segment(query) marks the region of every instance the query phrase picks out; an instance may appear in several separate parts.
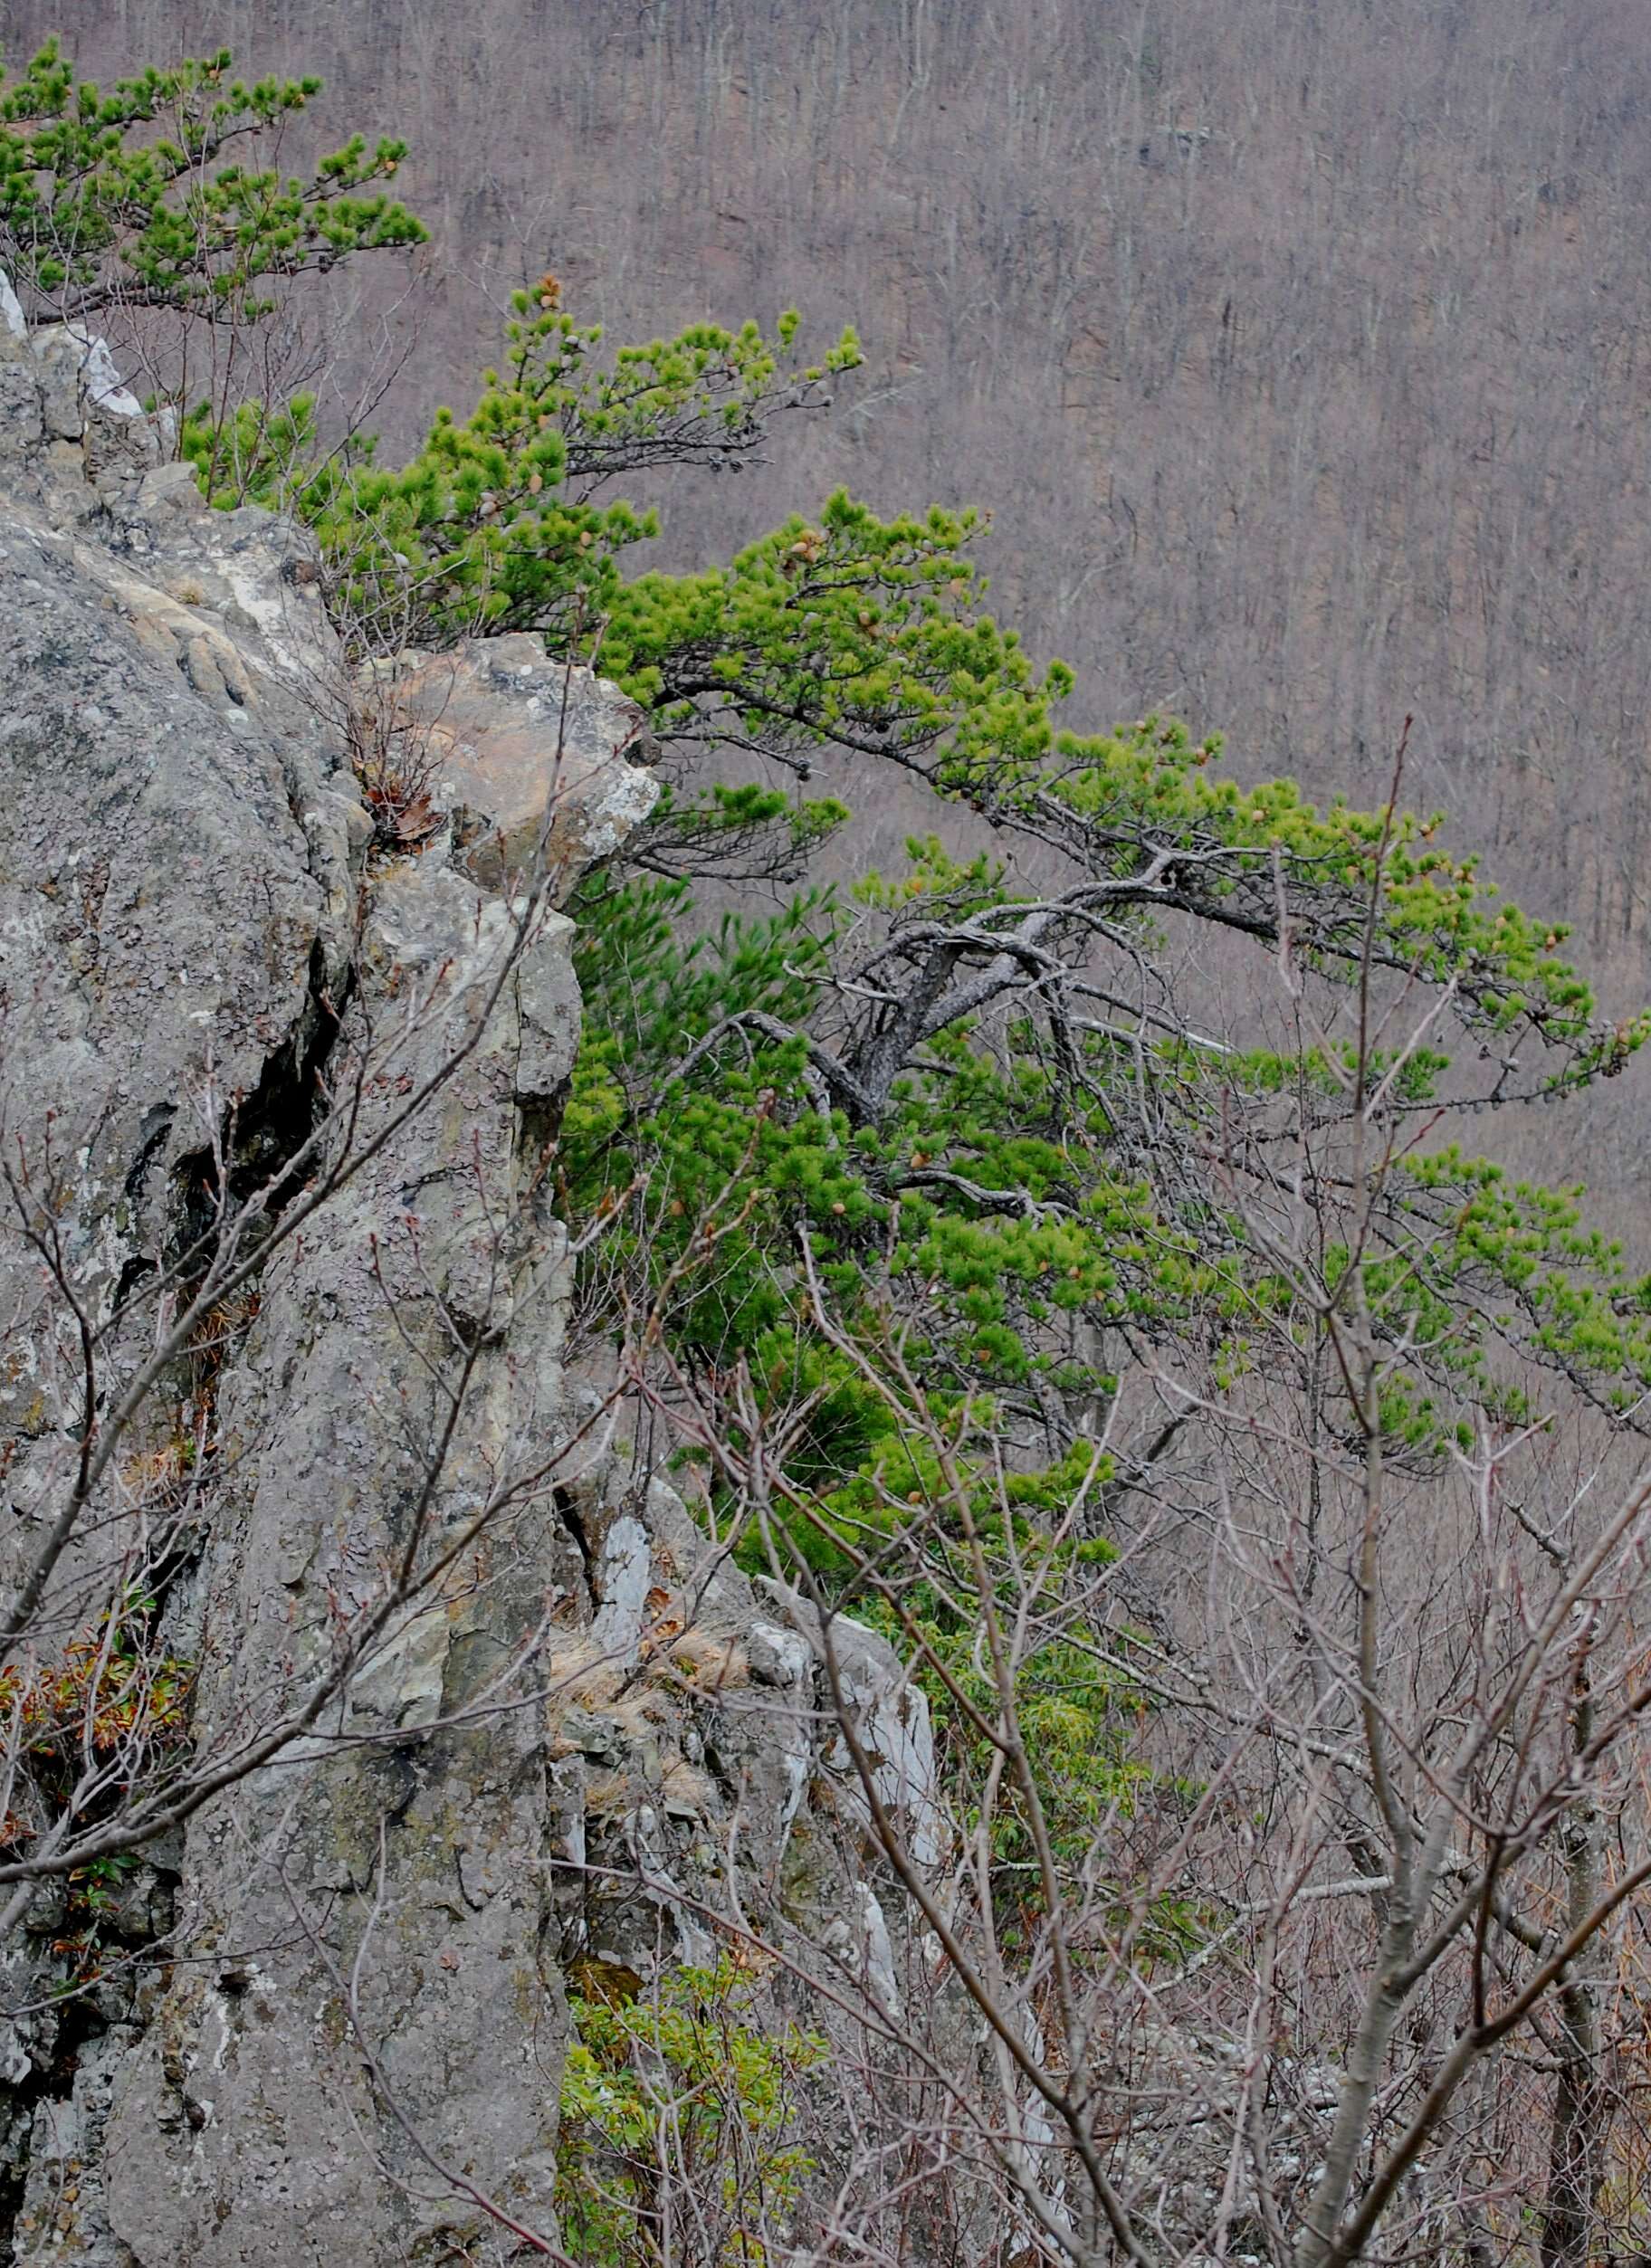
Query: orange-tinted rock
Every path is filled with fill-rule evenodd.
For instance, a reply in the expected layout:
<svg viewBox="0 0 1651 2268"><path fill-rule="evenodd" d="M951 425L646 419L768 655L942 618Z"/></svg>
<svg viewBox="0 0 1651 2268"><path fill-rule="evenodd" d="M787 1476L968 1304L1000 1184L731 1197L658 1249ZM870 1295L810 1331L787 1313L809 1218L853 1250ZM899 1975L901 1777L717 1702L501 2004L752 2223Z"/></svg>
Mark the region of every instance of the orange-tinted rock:
<svg viewBox="0 0 1651 2268"><path fill-rule="evenodd" d="M560 901L581 871L613 850L651 809L659 791L645 765L652 756L641 710L615 686L587 669L551 662L536 636L519 634L487 640L416 662L395 681L394 694L406 735L405 769L426 773L430 799L453 823L456 861L487 888L520 887L547 862L554 901Z"/></svg>

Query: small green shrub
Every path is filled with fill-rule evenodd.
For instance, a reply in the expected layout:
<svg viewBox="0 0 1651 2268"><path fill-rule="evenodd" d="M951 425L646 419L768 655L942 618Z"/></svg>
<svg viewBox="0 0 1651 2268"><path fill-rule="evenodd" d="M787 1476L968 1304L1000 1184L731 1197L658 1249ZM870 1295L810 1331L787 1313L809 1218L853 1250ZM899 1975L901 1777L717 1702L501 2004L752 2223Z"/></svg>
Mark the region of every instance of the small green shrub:
<svg viewBox="0 0 1651 2268"><path fill-rule="evenodd" d="M646 1996L626 1997L609 1980L618 1973L585 1964L590 1994L569 2002L576 2032L562 2074L557 2202L567 2252L595 2268L648 2268L670 2259L749 2268L768 2263L814 2162L799 2139L804 2106L797 2082L824 2061L828 2048L820 2035L769 2023L756 2007L756 1981L726 1956L711 1969L684 1968L670 1973Z"/></svg>

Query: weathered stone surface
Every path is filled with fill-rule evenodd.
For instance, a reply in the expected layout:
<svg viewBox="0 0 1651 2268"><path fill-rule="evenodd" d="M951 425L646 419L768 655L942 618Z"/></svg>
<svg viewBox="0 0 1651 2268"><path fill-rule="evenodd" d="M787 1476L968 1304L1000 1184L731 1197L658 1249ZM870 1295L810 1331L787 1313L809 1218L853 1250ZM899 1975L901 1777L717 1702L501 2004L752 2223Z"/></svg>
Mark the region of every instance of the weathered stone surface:
<svg viewBox="0 0 1651 2268"><path fill-rule="evenodd" d="M306 703L272 674L253 675L228 624L170 596L138 562L183 564L195 551L191 527L163 528L135 496L118 519L78 480L46 470L40 446L0 462L6 506L0 519L0 939L5 958L0 1093L10 1140L46 1170L46 1110L52 1110L50 1156L65 1173L64 1238L94 1307L167 1235L167 1213L187 1158L200 1153L234 1093L254 1096L320 1041L323 995L345 982L355 893L339 800L351 785L339 744ZM23 1277L24 1326L9 1332L0 1375L0 1426L46 1445L62 1422L41 1286ZM272 583L290 535L268 523L262 556ZM12 363L0 375L30 380L28 366Z"/></svg>
<svg viewBox="0 0 1651 2268"><path fill-rule="evenodd" d="M210 1966L182 1971L119 2091L108 2142L110 2222L143 2261L401 2260L454 2216L448 2206L422 2209L385 2184L373 2156L412 2180L419 2160L387 2109L384 2092L434 2152L529 2217L548 2217L557 2102L543 2076L558 2060L562 2025L554 1975L543 1970L545 1792L537 1725L520 1705L465 1724L462 1712L493 1681L514 1700L511 1669L569 1553L546 1489L536 1489L489 1523L482 1544L387 1630L337 1727L372 1744L252 1778L191 1832L186 1882L215 1944L259 1949L254 1983L228 1995ZM431 1549L475 1520L493 1475L527 1463L555 1425L560 1238L515 1201L519 1014L512 986L487 1006L509 940L511 914L450 871L414 868L387 877L369 912L357 962L360 1021L347 1016L339 1044L345 1057L393 993L435 1002L373 1075L362 1134L370 1142L392 1121L408 1082L425 1081L480 1026L481 1036L436 1107L402 1124L305 1238L270 1263L259 1320L220 1399L221 1456L228 1469L206 1566L197 1724L204 1738L253 1709L266 1717L324 1671L338 1605L367 1600L406 1540L441 1429L444 1343L454 1325L491 1342L471 1373L464 1418L426 1510ZM554 917L527 952L566 957L565 923ZM372 2139L370 2152L339 2147L352 2121ZM349 1968L361 1980L353 2018L339 1980ZM382 2086L363 2072L364 2045L380 2062Z"/></svg>
<svg viewBox="0 0 1651 2268"><path fill-rule="evenodd" d="M267 1098L320 1042L325 989L344 980L354 898L344 827L326 820L341 753L304 700L242 655L233 628L152 579L159 562L207 561L217 540L156 524L136 486L158 453L157 434L117 402L91 400L73 341L18 342L0 366L0 1106L9 1153L52 1198L66 1262L87 1313L99 1320L177 1235L178 1198L235 1094ZM21 2188L16 2257L127 2263L133 2256L110 2226L103 2139L111 2102L159 1996L153 1960L115 1959L87 2004L59 2003L63 1886L43 1885L3 1958L10 2022L0 2158ZM13 1244L0 1252L0 1428L14 1525L4 1541L7 1572L56 1503L72 1454L76 1384L62 1306ZM126 1881L110 1917L111 1940L153 1939L167 1930L182 1849ZM100 1594L102 1566L124 1544L117 1523L104 1522L60 1571L53 1627L69 1631ZM117 510L90 483L94 460L129 477ZM137 1355L117 1340L107 1347L106 1393ZM287 532L266 525L262 554L273 579Z"/></svg>
<svg viewBox="0 0 1651 2268"><path fill-rule="evenodd" d="M651 756L640 710L614 686L583 668L567 670L548 661L540 640L523 634L502 636L414 663L394 680L394 698L408 726L413 762L428 772L433 802L452 816L466 869L494 888L545 862L560 899L587 865L612 851L651 808L656 790L639 765Z"/></svg>
<svg viewBox="0 0 1651 2268"><path fill-rule="evenodd" d="M571 1064L578 1012L562 917L521 911L433 853L365 872L368 835L339 718L347 686L293 529L258 511L210 514L144 420L122 435L94 357L66 338L17 341L8 329L0 442L0 1109L39 1177L62 1170L58 1220L78 1292L95 1316L176 1246L192 1179L215 1139L264 1170L315 1120L315 1072L367 1072L357 1144L385 1131L407 1090L462 1053L449 1084L264 1272L257 1326L217 1385L217 1450L196 1562L174 1586L173 1639L198 1665L196 1740L208 1751L280 1707L325 1658L340 1602L372 1586L404 1536L454 1331L485 1340L428 1516L433 1537L461 1529L510 1461L544 1457L556 1421L563 1235L539 1197L540 1147ZM8 2120L0 2144L22 2187L17 2258L159 2263L404 2262L455 2209L412 2205L396 2180L419 2165L397 2119L486 2187L548 2216L562 2001L546 1951L548 1813L541 1725L528 1708L462 1715L500 1676L578 1558L545 1489L527 1489L448 1582L387 1630L344 1713L301 1755L235 1788L193 1822L177 1863L177 1964L167 1989L151 1958L138 1999L72 2011L84 2044L66 2053L49 1885L6 1952ZM24 1537L58 1501L76 1422L62 1311L23 1252L0 1253L0 1422ZM611 780L612 745L577 746L559 805L568 840L607 839L653 793ZM57 1628L98 1596L95 1549L59 1582ZM129 1892L110 1934L167 1928L166 1885L141 1914ZM359 1957L358 2036L337 1977ZM540 748L541 782L557 773L555 736ZM365 2076L362 2041L380 2058L381 2085ZM113 1343L112 1375L141 1350Z"/></svg>
<svg viewBox="0 0 1651 2268"><path fill-rule="evenodd" d="M900 1824L911 1856L925 1869L937 1865L944 1851L945 1822L928 1702L886 1641L840 1615L829 1625L829 1654L836 1682L836 1696L869 1761L877 1798ZM759 1587L826 1681L827 1635L808 1603L779 1583L759 1577ZM869 1822L869 1808L845 1739L835 1730L826 1740L824 1767L840 1787L845 1812L862 1825Z"/></svg>
<svg viewBox="0 0 1651 2268"><path fill-rule="evenodd" d="M376 852L343 722L354 689L322 618L301 532L258 511L209 514L148 421L129 415L82 341L16 336L0 301L0 1116L36 1175L62 1177L55 1212L78 1297L101 1319L188 1234L213 1150L250 1187L325 1123L325 1092L354 1098L355 1175L268 1261L212 1386L211 1441L162 1609L165 1644L196 1665L195 1749L218 1756L309 1691L410 1546L453 1552L438 1581L387 1620L355 1682L289 1752L216 1797L123 1882L107 1920L107 1972L81 2000L61 2002L63 1887L43 1885L0 1958L0 2166L14 2259L122 2268L368 2268L501 2255L466 2183L549 2232L568 1965L606 1960L636 1974L711 1958L716 1919L757 1916L892 2012L902 2005L912 1938L843 1858L865 1847L865 1810L830 1720L819 1629L788 1593L756 1594L680 1498L618 1441L616 1412L561 1376L567 1246L542 1171L579 1031L568 920L547 906L652 803L630 703L519 638L401 672L387 687L412 737L427 733L444 826L414 855ZM0 1549L6 1574L60 1500L76 1428L72 1333L28 1253L0 1243L0 1416L14 1523ZM833 1648L893 1803L938 1850L926 1716L882 1641L839 1624ZM123 1536L119 1504L55 1580L56 1629L95 1603ZM147 1314L105 1350L111 1386L142 1357Z"/></svg>

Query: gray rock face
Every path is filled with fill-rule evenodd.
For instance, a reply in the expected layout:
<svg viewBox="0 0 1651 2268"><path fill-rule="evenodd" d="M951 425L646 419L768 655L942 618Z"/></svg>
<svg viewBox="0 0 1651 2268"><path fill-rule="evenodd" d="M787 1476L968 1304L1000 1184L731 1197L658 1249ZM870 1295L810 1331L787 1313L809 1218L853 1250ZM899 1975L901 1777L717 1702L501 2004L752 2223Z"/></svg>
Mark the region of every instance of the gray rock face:
<svg viewBox="0 0 1651 2268"><path fill-rule="evenodd" d="M270 1256L205 1357L167 1376L132 1435L136 1453L183 1434L192 1457L158 1580L164 1643L193 1667L192 1755L225 1760L327 1684L330 1665L360 1643L357 1671L277 1756L227 1787L122 1880L96 1985L65 2000L64 1885L43 1882L0 1948L0 2257L113 2268L320 2268L501 2257L499 2212L549 2234L569 1965L708 1959L713 1915L777 1911L892 2009L900 1996L888 1919L835 1855L864 1831L841 1748L826 1727L819 1634L783 1593L759 1601L663 1482L632 1468L611 1411L566 1385L559 1363L568 1263L543 1171L578 1035L568 920L549 904L649 808L629 704L583 672L563 679L527 641L397 674L404 715L444 735L429 839L387 851L364 805L343 719L356 694L323 621L302 534L261 511L211 514L83 340L17 336L0 300L0 1114L9 1154L50 1197L65 1275L98 1328L105 1403L142 1363L165 1320L130 1297L201 1234L203 1192L254 1190L301 1156L286 1204L348 1158L350 1175ZM64 1499L81 1424L73 1320L34 1253L0 1236L0 1425L8 1517L0 1565L8 1589ZM886 1647L851 1632L837 1654L915 1834L938 1834L926 1721ZM143 1492L121 1466L54 1574L31 1644L68 1644L132 1553L154 1552ZM416 1563L430 1578L396 1604L396 1570Z"/></svg>
<svg viewBox="0 0 1651 2268"><path fill-rule="evenodd" d="M453 653L417 659L397 672L393 688L405 725L428 770L432 800L455 830L458 854L466 871L495 888L535 854L549 815L546 852L560 898L587 866L615 849L652 807L658 790L641 766L652 758L641 712L617 688L582 668L566 669L548 660L540 639L516 634L479 643Z"/></svg>

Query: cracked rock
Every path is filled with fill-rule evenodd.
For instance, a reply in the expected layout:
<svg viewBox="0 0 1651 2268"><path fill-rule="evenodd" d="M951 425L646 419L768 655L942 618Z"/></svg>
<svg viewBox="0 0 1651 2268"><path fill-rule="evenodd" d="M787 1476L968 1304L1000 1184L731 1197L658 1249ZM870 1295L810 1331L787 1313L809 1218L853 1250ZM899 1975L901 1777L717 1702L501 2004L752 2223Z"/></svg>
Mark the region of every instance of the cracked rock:
<svg viewBox="0 0 1651 2268"><path fill-rule="evenodd" d="M569 920L523 899L536 874L558 900L652 807L638 711L613 687L509 637L354 684L327 626L307 538L263 511L210 512L92 341L24 336L8 290L0 296L0 1118L43 1186L85 1312L130 1315L102 1349L107 1395L154 1347L155 1313L129 1297L210 1225L217 1175L237 1197L335 1160L328 1095L351 1095L359 1170L292 1236L271 1245L211 1371L170 1381L133 1453L199 1439L158 1616L162 1641L190 1666L195 1751L217 1754L308 1692L412 1546L443 1561L438 1581L377 1622L360 1674L280 1758L226 1788L125 1875L107 1913L108 1974L90 1994L63 1998L66 1888L48 1885L0 1954L0 2165L15 2259L106 2268L382 2268L495 2255L474 2200L431 2178L423 2149L550 2232L568 1963L592 1951L644 1980L671 1960L715 1958L710 1913L770 1920L796 1951L897 2006L905 1920L852 1881L864 1834L820 1702L820 1634L797 1600L748 1578L562 1373L569 1260L544 1169L579 1034ZM76 1454L74 1337L30 1254L0 1247L0 1436L10 1444L4 1573L52 1520ZM941 1847L926 1712L882 1642L839 1623L833 1638L888 1790L926 1850ZM418 853L385 860L350 767L346 706L390 700L409 748L425 750L444 824ZM104 1501L49 1596L62 1629L108 1597L134 1515Z"/></svg>

